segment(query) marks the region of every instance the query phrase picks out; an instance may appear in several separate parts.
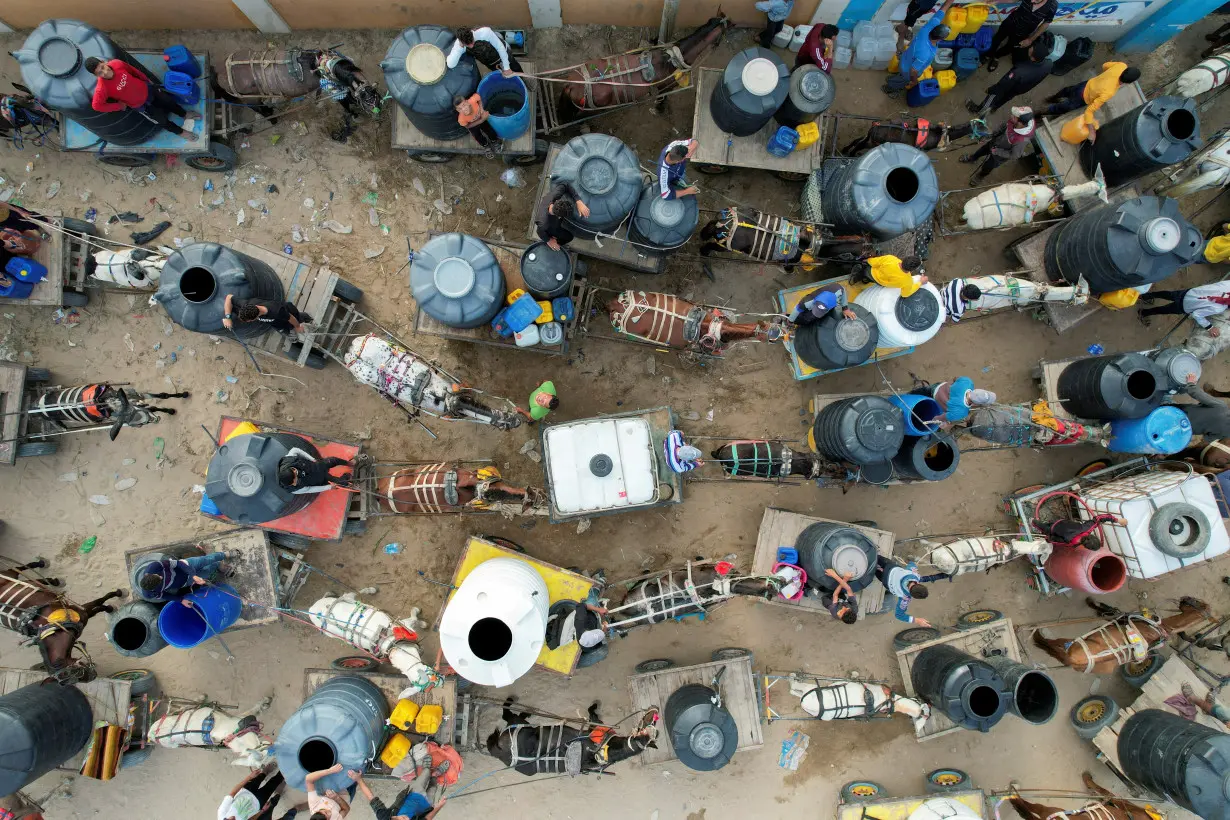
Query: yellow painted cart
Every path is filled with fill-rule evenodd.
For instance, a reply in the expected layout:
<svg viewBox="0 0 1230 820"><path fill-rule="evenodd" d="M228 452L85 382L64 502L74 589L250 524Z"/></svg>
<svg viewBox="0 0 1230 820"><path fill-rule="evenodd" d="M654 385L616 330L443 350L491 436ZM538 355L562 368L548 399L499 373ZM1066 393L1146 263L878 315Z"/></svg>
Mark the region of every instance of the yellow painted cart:
<svg viewBox="0 0 1230 820"><path fill-rule="evenodd" d="M869 816L878 820L906 820L929 799L942 796L965 806L982 818L987 818L986 797L980 789L960 789L949 791L940 789L936 793L902 798L884 797L846 802L844 798L837 808L836 820L866 820ZM875 784L864 780L843 787L843 796L847 790L871 792L873 787L880 788ZM940 780L956 776L946 774L957 770L941 769L928 775L928 783L933 778Z"/></svg>

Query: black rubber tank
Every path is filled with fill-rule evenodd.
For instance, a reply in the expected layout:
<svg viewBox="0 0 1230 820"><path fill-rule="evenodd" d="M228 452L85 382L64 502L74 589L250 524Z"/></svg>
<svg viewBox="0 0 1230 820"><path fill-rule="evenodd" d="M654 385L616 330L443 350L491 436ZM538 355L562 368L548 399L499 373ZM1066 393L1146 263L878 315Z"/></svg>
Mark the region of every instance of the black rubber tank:
<svg viewBox="0 0 1230 820"><path fill-rule="evenodd" d="M535 242L522 253L519 265L522 277L528 291L536 299L550 299L569 295L574 277L572 257L565 251L552 249L544 242Z"/></svg>
<svg viewBox="0 0 1230 820"><path fill-rule="evenodd" d="M1002 677L987 663L945 644L940 644L922 649L916 657L911 672L911 679L918 695L962 728L984 732L988 731L1008 713L1013 693Z"/></svg>
<svg viewBox="0 0 1230 820"><path fill-rule="evenodd" d="M831 106L835 98L836 87L831 75L814 65L808 64L797 68L790 74L787 98L774 115L774 120L782 125L793 127L813 121Z"/></svg>
<svg viewBox="0 0 1230 820"><path fill-rule="evenodd" d="M873 394L842 399L823 408L816 418L809 435L809 443L814 451L833 460L859 465L877 464L891 461L903 443L905 434L905 423L903 411L884 398Z"/></svg>
<svg viewBox="0 0 1230 820"><path fill-rule="evenodd" d="M167 646L158 628L158 618L163 604L140 600L121 606L108 616L109 624L107 638L117 653L126 657L143 658L154 654Z"/></svg>
<svg viewBox="0 0 1230 820"><path fill-rule="evenodd" d="M362 771L378 754L390 712L385 696L375 684L362 677L340 675L324 682L309 696L278 732L273 751L280 771L291 788L303 789L307 774L341 764L342 770L318 780L317 790L331 789L342 793L352 782L345 772L351 769Z"/></svg>
<svg viewBox="0 0 1230 820"><path fill-rule="evenodd" d="M635 242L665 250L675 249L686 243L695 231L699 220L698 198L694 196L677 197L673 199L664 199L659 193L658 184L654 181L645 185L632 217L629 237Z"/></svg>
<svg viewBox="0 0 1230 820"><path fill-rule="evenodd" d="M1226 820L1230 815L1230 735L1162 710L1145 709L1135 713L1125 721L1118 736L1117 751L1121 767L1128 779L1149 791L1165 797L1206 820Z"/></svg>
<svg viewBox="0 0 1230 820"><path fill-rule="evenodd" d="M822 371L834 370L859 365L867 361L878 346L879 334L877 322L870 312L859 305L851 304L847 306L858 316L853 320L844 318L840 313L836 315L830 312L817 321L799 326L795 332L793 339L795 351L802 361L812 367Z"/></svg>
<svg viewBox="0 0 1230 820"><path fill-rule="evenodd" d="M205 494L225 517L242 524L260 524L278 519L303 509L320 495L316 493L295 494L279 484L278 475L279 462L293 449L298 448L316 460L321 457L317 448L305 438L294 434L278 432L261 432L234 436L218 447L211 459L207 470Z"/></svg>
<svg viewBox="0 0 1230 820"><path fill-rule="evenodd" d="M565 144L551 167L551 179L569 183L590 210L590 217L582 217L576 212L569 220L569 227L576 235L592 239L595 232L609 232L617 228L637 205L643 186L642 174L637 156L629 147L615 137L599 132L575 137Z"/></svg>
<svg viewBox="0 0 1230 820"><path fill-rule="evenodd" d="M428 137L443 140L469 138L466 128L460 125L452 102L455 95L469 97L475 93L480 79L477 64L468 51L464 51L457 65L450 70L446 65L446 57L456 37L451 30L436 25L425 25L405 29L391 44L381 65L388 91L414 127Z"/></svg>
<svg viewBox="0 0 1230 820"><path fill-rule="evenodd" d="M943 434L934 434L922 437L907 436L898 452L892 460L896 473L903 478L931 481L938 481L948 478L957 471L960 460L959 446L953 437Z"/></svg>
<svg viewBox="0 0 1230 820"><path fill-rule="evenodd" d="M1076 285L1082 273L1094 295L1160 282L1186 265L1201 262L1204 240L1199 230L1180 213L1178 202L1169 198L1145 196L1119 203L1102 204L1062 221L1047 238L1043 256L1046 275L1053 281Z"/></svg>
<svg viewBox="0 0 1230 820"><path fill-rule="evenodd" d="M456 328L475 328L488 323L503 308L506 288L503 272L492 250L479 238L459 233L448 233L432 237L415 255L409 272L410 291L420 309L445 325Z"/></svg>
<svg viewBox="0 0 1230 820"><path fill-rule="evenodd" d="M875 582L877 550L875 544L866 536L855 528L835 522L816 522L804 529L796 539L794 546L798 553L800 564L807 572L809 585L824 591L833 591L837 583L825 573L829 568L841 575L849 574L853 577L848 583L853 591L857 592Z"/></svg>
<svg viewBox="0 0 1230 820"><path fill-rule="evenodd" d="M1010 709L1013 714L1033 725L1041 725L1050 721L1059 709L1059 694L1053 679L1044 670L1031 667L1002 656L985 657L985 661L1003 679L1012 695Z"/></svg>
<svg viewBox="0 0 1230 820"><path fill-rule="evenodd" d="M1117 187L1160 169L1182 161L1201 147L1200 122L1195 100L1176 96L1160 96L1098 127L1096 141L1082 143L1080 153L1082 164L1092 179L1096 167L1100 165L1108 187Z"/></svg>
<svg viewBox="0 0 1230 820"><path fill-rule="evenodd" d="M1092 58L1094 52L1093 41L1087 37L1080 37L1069 41L1063 55L1053 63L1051 74L1058 76L1062 76L1086 63Z"/></svg>
<svg viewBox="0 0 1230 820"><path fill-rule="evenodd" d="M928 223L939 198L938 178L930 160L925 153L912 146L895 143L879 145L858 158L834 158L826 160L820 170L813 173L813 180L819 174L818 182L823 220L837 235L869 233L881 240L892 239Z"/></svg>
<svg viewBox="0 0 1230 820"><path fill-rule="evenodd" d="M0 796L10 795L75 756L89 741L93 728L93 716L88 698L76 686L62 686L52 680L28 685L0 696Z"/></svg>
<svg viewBox="0 0 1230 820"><path fill-rule="evenodd" d="M689 768L698 771L715 771L725 766L734 756L738 743L738 728L730 712L713 704L716 694L714 690L701 684L688 684L674 691L667 699L664 710L664 720L674 750L680 761Z"/></svg>
<svg viewBox="0 0 1230 820"><path fill-rule="evenodd" d="M720 131L741 137L753 135L768 123L787 98L790 90L790 71L785 62L774 52L760 47L751 47L736 54L726 66L721 79L710 97L710 115Z"/></svg>
<svg viewBox="0 0 1230 820"><path fill-rule="evenodd" d="M1076 418L1094 420L1135 419L1145 417L1167 397L1168 376L1151 359L1140 353L1127 353L1087 358L1073 363L1062 371L1057 380L1056 393L1065 410Z"/></svg>
<svg viewBox="0 0 1230 820"><path fill-rule="evenodd" d="M229 336L233 334L241 339L248 340L260 337L272 329L268 322L233 322L233 330L226 330L223 325L226 295L230 294L238 301L255 298L279 302L285 298L282 283L272 269L265 263L216 243L195 243L173 253L164 265L159 286L153 298L162 304L171 320L188 330Z"/></svg>
<svg viewBox="0 0 1230 820"><path fill-rule="evenodd" d="M67 19L51 19L43 22L27 37L21 49L13 53L21 69L22 81L36 97L50 108L79 123L107 143L123 146L137 145L148 140L161 131L161 127L135 110L130 109L114 112L98 112L93 109L92 101L97 79L83 64L92 57L102 60L119 59L149 76L141 64L100 30L83 22Z"/></svg>

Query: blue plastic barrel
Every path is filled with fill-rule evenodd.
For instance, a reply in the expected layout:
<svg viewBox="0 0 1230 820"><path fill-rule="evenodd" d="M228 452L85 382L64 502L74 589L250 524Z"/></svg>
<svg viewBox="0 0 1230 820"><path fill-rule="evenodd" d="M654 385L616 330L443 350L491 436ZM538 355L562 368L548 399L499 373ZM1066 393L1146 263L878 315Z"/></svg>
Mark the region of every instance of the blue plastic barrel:
<svg viewBox="0 0 1230 820"><path fill-rule="evenodd" d="M191 648L224 631L235 623L240 614L242 604L234 588L226 584L218 584L191 592L179 599L170 601L160 612L158 620L159 632L167 643L177 648ZM190 601L192 606L183 605L183 601Z"/></svg>
<svg viewBox="0 0 1230 820"><path fill-rule="evenodd" d="M786 157L797 147L799 140L799 134L795 129L785 126L780 126L771 136L766 146L766 150L772 155L780 157Z"/></svg>
<svg viewBox="0 0 1230 820"><path fill-rule="evenodd" d="M183 105L188 106L194 106L199 102L201 94L200 86L193 77L183 72L168 70L163 79L163 87Z"/></svg>
<svg viewBox="0 0 1230 820"><path fill-rule="evenodd" d="M41 263L33 259L22 257L11 257L5 265L5 272L19 281L34 284L44 280L48 274L47 268Z"/></svg>
<svg viewBox="0 0 1230 820"><path fill-rule="evenodd" d="M990 50L994 34L994 29L992 26L984 25L974 35L974 48L981 54Z"/></svg>
<svg viewBox="0 0 1230 820"><path fill-rule="evenodd" d="M14 278L10 278L10 284L6 285L0 284L0 297L18 299L29 298L35 284Z"/></svg>
<svg viewBox="0 0 1230 820"><path fill-rule="evenodd" d="M906 434L912 436L925 436L935 432L939 425L943 411L938 402L930 397L912 394L902 394L888 397L890 402L902 410L905 417Z"/></svg>
<svg viewBox="0 0 1230 820"><path fill-rule="evenodd" d="M980 66L980 55L976 48L966 47L959 49L956 53L953 67L959 80L965 79L977 71Z"/></svg>
<svg viewBox="0 0 1230 820"><path fill-rule="evenodd" d="M163 58L166 62L168 70L180 72L192 78L197 78L201 76L201 69L194 56L186 46L180 45L172 45L163 50Z"/></svg>
<svg viewBox="0 0 1230 820"><path fill-rule="evenodd" d="M497 134L504 140L514 140L526 132L531 126L528 90L520 77L504 77L499 71L493 71L483 78L477 89L484 107L489 113L489 122Z"/></svg>
<svg viewBox="0 0 1230 820"><path fill-rule="evenodd" d="M1106 448L1113 452L1155 455L1172 455L1187 447L1192 438L1192 428L1187 416L1181 409L1171 406L1164 406L1155 409L1143 418L1111 421L1111 438Z"/></svg>
<svg viewBox="0 0 1230 820"><path fill-rule="evenodd" d="M940 96L940 88L937 80L932 79L928 79L920 82L908 91L906 100L909 107L920 107L928 104Z"/></svg>

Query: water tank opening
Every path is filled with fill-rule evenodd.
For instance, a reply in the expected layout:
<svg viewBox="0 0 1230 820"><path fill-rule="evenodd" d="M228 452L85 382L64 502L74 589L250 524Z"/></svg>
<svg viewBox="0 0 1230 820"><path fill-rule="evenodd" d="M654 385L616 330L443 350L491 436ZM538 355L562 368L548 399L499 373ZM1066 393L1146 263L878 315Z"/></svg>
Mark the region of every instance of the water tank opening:
<svg viewBox="0 0 1230 820"><path fill-rule="evenodd" d="M118 620L111 632L112 643L119 648L128 651L135 651L141 648L147 639L149 630L144 622L137 618L128 617Z"/></svg>
<svg viewBox="0 0 1230 820"><path fill-rule="evenodd" d="M497 117L510 117L515 115L521 110L525 103L525 96L520 90L513 88L507 88L491 96L485 105L490 115Z"/></svg>
<svg viewBox="0 0 1230 820"><path fill-rule="evenodd" d="M313 772L328 769L336 764L336 751L332 744L327 740L315 738L307 741L300 746L298 753L298 761L301 767L308 772Z"/></svg>
<svg viewBox="0 0 1230 820"><path fill-rule="evenodd" d="M1024 674L1019 681L1015 695L1016 709L1023 719L1033 724L1041 724L1050 720L1055 714L1058 708L1059 698L1054 682L1047 676L1041 673L1032 671Z"/></svg>
<svg viewBox="0 0 1230 820"><path fill-rule="evenodd" d="M1127 392L1133 398L1139 400L1147 400L1156 392L1157 388L1156 378L1151 372L1141 370L1130 373L1127 379Z"/></svg>
<svg viewBox="0 0 1230 820"><path fill-rule="evenodd" d="M469 647L473 654L482 660L490 662L497 661L505 657L512 645L512 633L507 624L496 618L482 618L473 624L469 632L468 639Z"/></svg>
<svg viewBox="0 0 1230 820"><path fill-rule="evenodd" d="M924 453L924 462L928 468L936 472L943 472L951 468L956 458L955 452L952 446L943 441L938 441Z"/></svg>
<svg viewBox="0 0 1230 820"><path fill-rule="evenodd" d="M1168 526L1168 532L1178 547L1188 547L1197 541L1202 533L1203 525L1195 519L1189 516L1176 516Z"/></svg>
<svg viewBox="0 0 1230 820"><path fill-rule="evenodd" d="M920 186L919 178L913 170L903 167L898 167L889 172L885 181L886 192L894 201L903 204L912 201L918 193Z"/></svg>
<svg viewBox="0 0 1230 820"><path fill-rule="evenodd" d="M978 718L989 718L994 716L1001 707L1001 698L997 690L989 686L979 685L972 690L968 699L968 703L971 713Z"/></svg>
<svg viewBox="0 0 1230 820"><path fill-rule="evenodd" d="M180 280L180 287L181 293L187 301L198 304L208 302L214 295L217 288L217 283L213 273L209 269L202 267L191 267L185 270Z"/></svg>
<svg viewBox="0 0 1230 820"><path fill-rule="evenodd" d="M1094 562L1089 571L1090 580L1097 589L1109 592L1119 589L1126 581L1127 568L1125 562L1117 556L1108 555Z"/></svg>
<svg viewBox="0 0 1230 820"><path fill-rule="evenodd" d="M1164 123L1164 128L1171 138L1177 141L1187 140L1193 136L1197 129L1197 121L1194 113L1186 109L1177 109L1170 112L1166 117Z"/></svg>

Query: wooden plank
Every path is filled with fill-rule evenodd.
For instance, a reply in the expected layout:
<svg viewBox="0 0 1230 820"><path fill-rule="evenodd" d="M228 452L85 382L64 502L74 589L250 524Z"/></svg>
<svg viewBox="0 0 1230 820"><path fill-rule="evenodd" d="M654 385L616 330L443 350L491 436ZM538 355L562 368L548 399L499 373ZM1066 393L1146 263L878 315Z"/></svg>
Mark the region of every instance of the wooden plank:
<svg viewBox="0 0 1230 820"><path fill-rule="evenodd" d="M0 420L0 463L15 465L16 451L20 437L22 417L20 413L24 403L26 366L18 363L0 362L0 413L4 413Z"/></svg>
<svg viewBox="0 0 1230 820"><path fill-rule="evenodd" d="M95 723L102 722L109 725L128 726L128 712L131 699L131 682L108 678L99 678L87 683L77 683L71 684L83 693L88 700ZM0 696L29 685L40 683L48 678L44 671L7 668L0 668ZM61 764L58 768L64 770L80 770L88 749L88 744L82 750Z"/></svg>
<svg viewBox="0 0 1230 820"><path fill-rule="evenodd" d="M654 707L662 710L671 694L682 686L690 684L710 685L720 669L726 668L720 685L723 707L730 713L738 728L739 739L736 749L755 749L763 746L763 729L760 718L759 704L750 655L738 658L629 676L628 683L634 713ZM661 732L657 741L658 749L647 749L636 758L641 766L677 759L667 732Z"/></svg>

